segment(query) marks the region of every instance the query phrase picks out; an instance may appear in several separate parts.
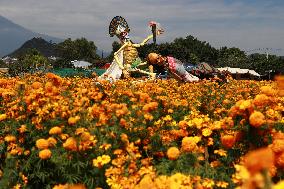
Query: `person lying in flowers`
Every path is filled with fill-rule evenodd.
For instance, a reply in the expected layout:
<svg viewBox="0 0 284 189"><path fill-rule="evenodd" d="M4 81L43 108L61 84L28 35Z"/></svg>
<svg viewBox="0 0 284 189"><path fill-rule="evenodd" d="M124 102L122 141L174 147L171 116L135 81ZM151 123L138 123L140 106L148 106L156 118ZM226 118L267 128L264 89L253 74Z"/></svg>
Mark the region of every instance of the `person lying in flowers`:
<svg viewBox="0 0 284 189"><path fill-rule="evenodd" d="M147 60L149 63L150 64L159 69L166 69L171 76L181 81L188 82L198 81L199 79L199 78L187 72L183 65L183 63L179 60L173 57L169 56L162 56L159 54L155 53L151 53L147 55Z"/></svg>

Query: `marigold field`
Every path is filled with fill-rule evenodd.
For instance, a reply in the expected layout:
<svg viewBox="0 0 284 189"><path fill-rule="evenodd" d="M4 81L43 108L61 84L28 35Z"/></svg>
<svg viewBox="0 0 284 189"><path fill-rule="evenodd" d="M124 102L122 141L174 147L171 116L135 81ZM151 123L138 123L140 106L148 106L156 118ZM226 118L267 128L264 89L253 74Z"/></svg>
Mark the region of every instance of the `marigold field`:
<svg viewBox="0 0 284 189"><path fill-rule="evenodd" d="M274 81L229 80L228 82L202 81L195 83L179 83L175 80L157 80L153 81L123 80L111 83L90 78L65 78L49 73L45 75L29 75L22 77L0 78L0 189L29 189L97 189L101 188L124 189L181 189L242 188L246 189L263 188L284 189L284 181L281 181L284 176L284 77L279 77Z"/></svg>

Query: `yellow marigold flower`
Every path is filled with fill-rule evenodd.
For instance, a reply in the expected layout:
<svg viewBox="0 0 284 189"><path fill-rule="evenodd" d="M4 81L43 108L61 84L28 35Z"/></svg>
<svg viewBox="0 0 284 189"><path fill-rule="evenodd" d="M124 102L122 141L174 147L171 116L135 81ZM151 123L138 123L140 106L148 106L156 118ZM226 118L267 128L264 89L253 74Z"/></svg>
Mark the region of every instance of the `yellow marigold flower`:
<svg viewBox="0 0 284 189"><path fill-rule="evenodd" d="M16 137L12 135L9 135L7 136L3 139L7 142L15 142L16 141Z"/></svg>
<svg viewBox="0 0 284 189"><path fill-rule="evenodd" d="M81 140L84 141L88 141L92 139L93 138L91 134L88 132L83 132L80 137L81 137Z"/></svg>
<svg viewBox="0 0 284 189"><path fill-rule="evenodd" d="M169 115L166 116L162 119L165 121L171 121L172 119L173 118Z"/></svg>
<svg viewBox="0 0 284 189"><path fill-rule="evenodd" d="M75 151L77 150L77 143L76 139L72 138L74 137L69 137L65 142L64 144L63 142L63 147L68 150Z"/></svg>
<svg viewBox="0 0 284 189"><path fill-rule="evenodd" d="M61 128L57 126L54 126L56 127L52 127L49 131L50 136L51 135L55 135L63 133L62 132L62 128Z"/></svg>
<svg viewBox="0 0 284 189"><path fill-rule="evenodd" d="M67 134L60 134L60 138L63 140L65 140L70 136Z"/></svg>
<svg viewBox="0 0 284 189"><path fill-rule="evenodd" d="M100 149L107 150L113 145L109 144L102 144L99 148Z"/></svg>
<svg viewBox="0 0 284 189"><path fill-rule="evenodd" d="M229 184L230 183L228 183L224 181L217 181L216 186L222 188L227 188Z"/></svg>
<svg viewBox="0 0 284 189"><path fill-rule="evenodd" d="M145 113L147 114L144 114L144 118L147 120L151 120L149 121L153 120L154 117L149 113Z"/></svg>
<svg viewBox="0 0 284 189"><path fill-rule="evenodd" d="M202 186L206 188L213 188L214 184L215 184L213 180L211 179L204 179L202 182Z"/></svg>
<svg viewBox="0 0 284 189"><path fill-rule="evenodd" d="M110 156L106 155L102 155L104 156L99 156L95 159L93 159L93 166L100 168L104 165L110 162L111 160Z"/></svg>
<svg viewBox="0 0 284 189"><path fill-rule="evenodd" d="M265 117L262 113L258 111L255 111L250 115L249 120L250 124L254 127L259 127L265 123L266 121L265 122Z"/></svg>
<svg viewBox="0 0 284 189"><path fill-rule="evenodd" d="M27 131L26 125L21 125L19 129L18 127L18 131L21 133L23 133Z"/></svg>
<svg viewBox="0 0 284 189"><path fill-rule="evenodd" d="M110 156L108 155L102 155L102 164L106 164L110 162L111 160Z"/></svg>
<svg viewBox="0 0 284 189"><path fill-rule="evenodd" d="M80 118L79 116L74 116L76 117L69 117L68 119L68 123L69 125L73 125L77 123L78 120L79 122Z"/></svg>
<svg viewBox="0 0 284 189"><path fill-rule="evenodd" d="M170 147L167 151L167 157L171 160L175 160L179 157L180 153L179 149L175 147Z"/></svg>
<svg viewBox="0 0 284 189"><path fill-rule="evenodd" d="M30 153L30 151L29 150L25 150L24 153L24 155L28 156Z"/></svg>
<svg viewBox="0 0 284 189"><path fill-rule="evenodd" d="M191 152L196 150L197 148L197 143L201 140L200 137L194 136L196 137L184 137L182 140L182 150L186 152Z"/></svg>
<svg viewBox="0 0 284 189"><path fill-rule="evenodd" d="M220 149L218 150L214 150L214 154L217 154L221 156L225 156L226 158L227 154L227 151L223 150L224 149Z"/></svg>
<svg viewBox="0 0 284 189"><path fill-rule="evenodd" d="M21 189L21 184L17 184L12 188L15 189Z"/></svg>
<svg viewBox="0 0 284 189"><path fill-rule="evenodd" d="M208 128L204 128L203 130L202 128L202 135L206 137L210 136L212 134L212 130Z"/></svg>
<svg viewBox="0 0 284 189"><path fill-rule="evenodd" d="M284 187L284 181L280 181L271 188L273 189L283 189Z"/></svg>
<svg viewBox="0 0 284 189"><path fill-rule="evenodd" d="M262 86L260 89L262 93L267 95L268 96L272 96L276 94L276 91L274 89L273 90L271 86Z"/></svg>
<svg viewBox="0 0 284 189"><path fill-rule="evenodd" d="M52 137L49 137L47 140L49 144L50 147L54 147L57 143L56 139Z"/></svg>
<svg viewBox="0 0 284 189"><path fill-rule="evenodd" d="M170 114L174 112L173 109L168 109L167 113L168 112Z"/></svg>
<svg viewBox="0 0 284 189"><path fill-rule="evenodd" d="M85 128L81 127L82 128L77 128L75 132L75 135L79 135L83 133L84 132L89 131Z"/></svg>
<svg viewBox="0 0 284 189"><path fill-rule="evenodd" d="M5 114L0 114L0 121L2 121L6 119L7 117L7 115Z"/></svg>
<svg viewBox="0 0 284 189"><path fill-rule="evenodd" d="M49 146L49 142L45 139L38 139L36 142L36 147L39 149L47 149Z"/></svg>
<svg viewBox="0 0 284 189"><path fill-rule="evenodd" d="M213 138L208 138L207 144L208 146L212 146L214 143L214 142Z"/></svg>
<svg viewBox="0 0 284 189"><path fill-rule="evenodd" d="M243 110L251 108L252 104L251 105L251 100L245 100L244 102L243 100L239 106L240 109Z"/></svg>
<svg viewBox="0 0 284 189"><path fill-rule="evenodd" d="M263 94L259 94L257 95L256 95L253 101L253 103L254 105L259 106L266 105L269 101L269 97L267 95Z"/></svg>
<svg viewBox="0 0 284 189"><path fill-rule="evenodd" d="M52 153L49 149L43 149L45 150L41 150L39 153L39 156L40 158L46 160L44 159L49 159L51 157Z"/></svg>

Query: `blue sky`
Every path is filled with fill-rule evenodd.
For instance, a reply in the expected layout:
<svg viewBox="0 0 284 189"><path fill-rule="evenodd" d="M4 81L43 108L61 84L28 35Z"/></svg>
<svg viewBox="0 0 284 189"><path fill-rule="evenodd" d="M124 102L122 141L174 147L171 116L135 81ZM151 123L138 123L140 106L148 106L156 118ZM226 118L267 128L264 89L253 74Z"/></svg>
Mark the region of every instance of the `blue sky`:
<svg viewBox="0 0 284 189"><path fill-rule="evenodd" d="M203 41L207 41L213 46L217 48L224 46L233 47L238 47L244 50L248 50L262 48L270 48L277 49L271 51L272 54L284 54L284 1L278 0L103 0L54 0L50 1L42 0L0 0L0 14L21 25L36 32L47 34L57 37L64 38L73 38L84 37L94 41L100 49L111 50L111 43L117 39L109 37L108 32L108 26L110 21L114 16L119 15L124 16L131 28L131 37L135 42L139 42L149 34L150 30L147 26L149 21L154 20L160 23L166 32L157 40L160 42L171 41L177 37L184 37L188 35L192 35Z"/></svg>

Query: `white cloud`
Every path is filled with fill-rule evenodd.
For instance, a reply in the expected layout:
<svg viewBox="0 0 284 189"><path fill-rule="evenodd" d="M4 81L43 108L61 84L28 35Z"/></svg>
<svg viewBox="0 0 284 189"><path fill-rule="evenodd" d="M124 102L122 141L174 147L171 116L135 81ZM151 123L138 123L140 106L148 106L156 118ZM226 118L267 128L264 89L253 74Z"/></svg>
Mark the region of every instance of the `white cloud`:
<svg viewBox="0 0 284 189"><path fill-rule="evenodd" d="M19 24L36 32L43 33L63 38L72 37L70 38L86 37L90 40L94 40L98 47L107 50L111 49L111 43L117 39L108 37L108 25L113 16L120 15L125 17L131 28L131 35L134 41L141 41L149 32L147 25L150 20L155 20L161 23L166 31L159 41L170 41L177 37L184 37L191 34L199 38L200 40L207 41L214 46L235 46L246 49L264 47L280 48L284 49L284 40L283 36L284 22L283 4L277 7L270 1L259 0L257 4L249 4L244 1L235 1L229 4L219 0L206 0L202 1L192 0L157 0L153 1L147 0L107 0L103 1L85 0L53 0L49 1L43 0L1 0L0 5L0 10L1 14Z"/></svg>

